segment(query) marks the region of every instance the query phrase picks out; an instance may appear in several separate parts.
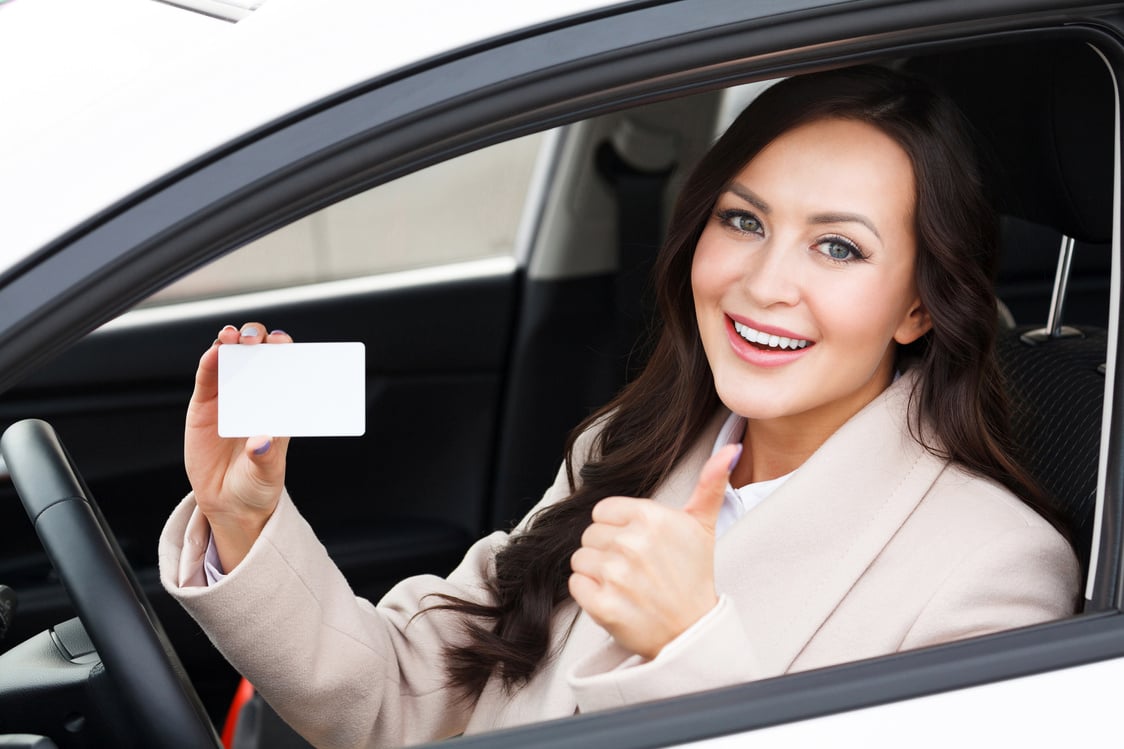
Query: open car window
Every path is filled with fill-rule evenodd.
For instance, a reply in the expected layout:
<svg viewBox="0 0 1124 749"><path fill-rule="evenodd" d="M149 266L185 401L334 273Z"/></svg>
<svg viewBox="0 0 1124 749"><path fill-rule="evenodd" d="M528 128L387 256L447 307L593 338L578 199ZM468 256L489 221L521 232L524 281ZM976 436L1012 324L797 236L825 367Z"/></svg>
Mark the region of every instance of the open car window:
<svg viewBox="0 0 1124 749"><path fill-rule="evenodd" d="M154 294L144 305L213 297L428 267L483 258L513 256L520 222L543 139L537 134L492 146L420 171L344 200L273 232Z"/></svg>

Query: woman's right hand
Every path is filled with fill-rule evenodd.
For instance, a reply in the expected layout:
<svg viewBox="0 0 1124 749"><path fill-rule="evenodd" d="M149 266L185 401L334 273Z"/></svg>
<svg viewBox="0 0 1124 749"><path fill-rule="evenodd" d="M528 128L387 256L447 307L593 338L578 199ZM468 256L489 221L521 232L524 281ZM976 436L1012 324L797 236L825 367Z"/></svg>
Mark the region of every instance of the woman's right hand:
<svg viewBox="0 0 1124 749"><path fill-rule="evenodd" d="M229 573L246 555L278 503L284 484L285 461L288 439L264 435L246 439L218 437L218 350L220 345L251 345L292 343L291 337L282 331L267 332L262 323L250 322L238 329L228 325L220 331L216 340L200 359L193 393L187 415L185 431L185 466L199 509L207 517L223 569Z"/></svg>

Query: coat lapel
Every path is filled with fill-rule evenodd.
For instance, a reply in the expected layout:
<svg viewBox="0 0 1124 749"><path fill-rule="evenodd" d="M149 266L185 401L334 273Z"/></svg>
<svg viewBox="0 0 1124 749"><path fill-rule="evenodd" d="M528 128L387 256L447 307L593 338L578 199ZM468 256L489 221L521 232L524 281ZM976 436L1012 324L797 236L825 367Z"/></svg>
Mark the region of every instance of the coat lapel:
<svg viewBox="0 0 1124 749"><path fill-rule="evenodd" d="M761 644L760 660L769 676L784 673L917 506L946 464L926 451L910 436L906 419L907 402L914 378L906 374L838 430L780 489L738 521L716 544L716 584L720 593L730 594L749 632L751 642ZM719 419L667 482L655 498L672 505L684 504L710 451Z"/></svg>

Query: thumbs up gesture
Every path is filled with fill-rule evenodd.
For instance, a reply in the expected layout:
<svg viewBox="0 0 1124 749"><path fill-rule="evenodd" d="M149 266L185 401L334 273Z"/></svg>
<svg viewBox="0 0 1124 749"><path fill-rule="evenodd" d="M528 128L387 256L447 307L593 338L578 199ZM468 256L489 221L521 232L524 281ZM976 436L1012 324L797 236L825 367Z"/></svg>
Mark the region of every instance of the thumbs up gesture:
<svg viewBox="0 0 1124 749"><path fill-rule="evenodd" d="M665 646L710 611L718 601L714 583L715 526L723 501L729 474L740 456L741 445L730 445L718 451L705 464L692 495L682 509L669 508L646 499L613 496L600 501L592 511L592 523L583 534L581 547L572 555L569 591L574 600L625 649L652 660Z"/></svg>

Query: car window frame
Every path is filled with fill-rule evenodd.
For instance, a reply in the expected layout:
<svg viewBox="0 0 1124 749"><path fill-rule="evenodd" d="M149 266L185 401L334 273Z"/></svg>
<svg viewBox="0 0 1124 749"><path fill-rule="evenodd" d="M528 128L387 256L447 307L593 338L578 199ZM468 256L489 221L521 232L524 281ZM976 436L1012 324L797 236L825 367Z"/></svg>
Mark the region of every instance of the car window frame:
<svg viewBox="0 0 1124 749"><path fill-rule="evenodd" d="M358 191L485 144L676 93L792 73L819 64L861 60L1038 33L1097 42L1118 76L1124 65L1119 36L1103 24L1072 24L1073 15L1035 2L995 2L989 10L1013 15L971 27L971 19L929 1L888 7L862 2L803 18L799 12L717 28L716 14L700 20L689 3L671 3L587 21L598 26L597 43L630 21L644 24L657 40L624 61L612 45L583 44L583 25L557 29L561 60L546 59L529 37L449 62L457 76L441 65L376 85L264 131L143 192L74 233L0 281L0 362L0 389L161 284L266 231ZM1124 624L1119 566L1121 527L1123 403L1112 400L1105 486L1103 574L1098 570L1098 607L1104 611L989 637L752 683L660 703L465 739L463 746L585 746L593 739L632 749L706 738L1111 658L1124 658ZM1115 366L1111 386L1117 391L1124 373ZM510 80L511 69L540 71Z"/></svg>

